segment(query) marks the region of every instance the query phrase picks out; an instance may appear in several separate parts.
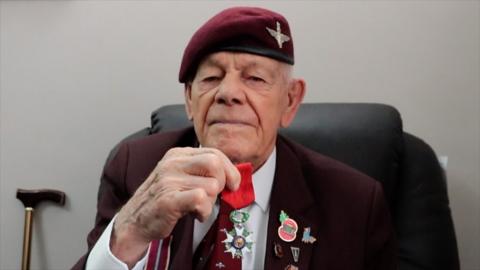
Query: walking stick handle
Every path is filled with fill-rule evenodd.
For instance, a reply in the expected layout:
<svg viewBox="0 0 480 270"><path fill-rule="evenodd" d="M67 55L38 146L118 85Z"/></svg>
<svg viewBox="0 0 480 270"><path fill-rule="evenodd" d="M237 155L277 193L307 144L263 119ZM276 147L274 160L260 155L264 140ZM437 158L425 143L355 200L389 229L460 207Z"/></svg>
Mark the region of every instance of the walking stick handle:
<svg viewBox="0 0 480 270"><path fill-rule="evenodd" d="M58 204L64 205L65 201L65 193L61 191L50 189L35 189L31 190L23 189L17 189L17 198L23 203L25 207L35 208L37 204L43 201L51 201Z"/></svg>
<svg viewBox="0 0 480 270"><path fill-rule="evenodd" d="M49 189L37 189L33 190L21 189L17 189L16 197L22 202L25 207L24 237L23 245L22 266L21 270L29 270L30 266L31 235L31 231L33 220L33 210L40 202L45 201L51 201L60 205L64 205L65 201L65 193L61 191Z"/></svg>

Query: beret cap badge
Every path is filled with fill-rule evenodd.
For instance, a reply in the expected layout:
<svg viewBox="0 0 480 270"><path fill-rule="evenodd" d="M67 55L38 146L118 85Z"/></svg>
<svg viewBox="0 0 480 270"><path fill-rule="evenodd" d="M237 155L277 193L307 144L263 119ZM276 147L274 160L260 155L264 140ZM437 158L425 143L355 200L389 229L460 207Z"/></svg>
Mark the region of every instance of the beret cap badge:
<svg viewBox="0 0 480 270"><path fill-rule="evenodd" d="M286 35L281 32L281 27L280 22L277 21L276 24L276 30L274 30L268 27L266 27L266 29L272 37L276 40L279 47L280 48L282 48L284 42L288 42L290 39L290 37Z"/></svg>

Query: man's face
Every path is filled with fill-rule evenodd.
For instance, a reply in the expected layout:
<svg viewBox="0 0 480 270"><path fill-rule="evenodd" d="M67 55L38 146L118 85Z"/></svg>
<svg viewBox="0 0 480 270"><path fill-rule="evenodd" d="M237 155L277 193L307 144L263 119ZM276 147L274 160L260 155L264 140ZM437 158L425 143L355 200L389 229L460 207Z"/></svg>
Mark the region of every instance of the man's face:
<svg viewBox="0 0 480 270"><path fill-rule="evenodd" d="M192 119L197 136L202 146L220 149L235 163L251 161L256 169L264 163L273 149L276 139L277 129L281 126L288 126L293 119L304 92L304 83L300 81L301 91L299 91L299 80L290 79L288 66L270 58L245 53L219 52L207 56L200 64L192 84L187 84L185 92L187 114Z"/></svg>

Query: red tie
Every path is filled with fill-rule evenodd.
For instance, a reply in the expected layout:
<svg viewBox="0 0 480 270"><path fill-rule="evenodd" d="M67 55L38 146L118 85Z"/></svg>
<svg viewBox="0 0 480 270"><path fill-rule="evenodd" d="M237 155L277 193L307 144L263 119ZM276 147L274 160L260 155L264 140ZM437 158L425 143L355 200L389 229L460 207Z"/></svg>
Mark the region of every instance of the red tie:
<svg viewBox="0 0 480 270"><path fill-rule="evenodd" d="M241 270L242 257L234 256L235 247L231 246L230 249L232 252L227 251L226 244L227 232L231 232L234 227L233 223L230 219L230 214L233 210L242 208L247 206L253 202L255 198L252 181L252 166L249 162L236 165L241 175L241 183L239 189L234 192L224 190L221 195L219 213L217 218L198 247L194 255L194 265L195 269L222 270Z"/></svg>

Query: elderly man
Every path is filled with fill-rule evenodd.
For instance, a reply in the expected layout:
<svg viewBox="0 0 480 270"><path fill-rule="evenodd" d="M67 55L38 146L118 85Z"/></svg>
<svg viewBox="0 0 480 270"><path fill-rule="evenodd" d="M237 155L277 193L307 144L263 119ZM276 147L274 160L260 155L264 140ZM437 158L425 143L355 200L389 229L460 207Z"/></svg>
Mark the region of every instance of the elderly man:
<svg viewBox="0 0 480 270"><path fill-rule="evenodd" d="M239 7L224 10L209 20L194 34L185 50L178 79L184 84L186 112L194 127L182 130L154 135L124 143L106 167L102 178L96 223L88 238L90 252L73 268L100 269L353 269L395 269L393 232L381 187L377 182L347 166L309 150L278 135L277 130L291 123L305 94L305 81L291 77L294 60L293 42L288 23L282 15L261 8Z"/></svg>

